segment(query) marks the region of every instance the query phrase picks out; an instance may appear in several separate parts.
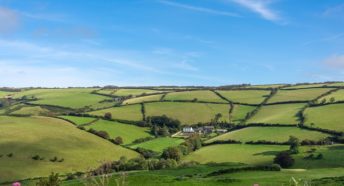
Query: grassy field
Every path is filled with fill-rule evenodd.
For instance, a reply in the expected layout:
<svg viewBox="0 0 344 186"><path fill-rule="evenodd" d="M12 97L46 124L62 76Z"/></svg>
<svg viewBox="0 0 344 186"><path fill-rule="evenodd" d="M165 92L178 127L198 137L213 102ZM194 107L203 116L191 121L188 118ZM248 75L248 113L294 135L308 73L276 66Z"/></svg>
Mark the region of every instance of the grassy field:
<svg viewBox="0 0 344 186"><path fill-rule="evenodd" d="M130 148L135 149L138 147L144 148L146 149L153 150L153 151L162 153L163 150L169 147L176 146L177 146L183 142L184 142L184 139L176 138L165 137L163 138L158 138L148 141L130 146Z"/></svg>
<svg viewBox="0 0 344 186"><path fill-rule="evenodd" d="M76 125L80 125L87 124L91 122L96 120L96 118L89 117L85 117L69 116L59 116L59 117L70 121L76 124Z"/></svg>
<svg viewBox="0 0 344 186"><path fill-rule="evenodd" d="M123 139L123 144L128 144L132 143L135 139L147 137L151 136L149 132L149 128L140 127L133 125L110 121L102 120L100 120L88 126L85 126L86 130L91 128L98 131L106 131L112 139L113 139L119 136Z"/></svg>
<svg viewBox="0 0 344 186"><path fill-rule="evenodd" d="M229 115L229 105L223 104L218 104L196 103L187 103L173 102L175 103L169 102L159 102L155 103L149 103L145 104L146 116L157 116L166 115L172 118L180 120L182 124L196 124L200 122L204 123L209 122L214 118L217 113L221 113L222 115L221 121L228 121Z"/></svg>
<svg viewBox="0 0 344 186"><path fill-rule="evenodd" d="M68 89L32 89L16 93L14 98L21 98L22 96L26 96L29 98L34 97L40 100L36 101L31 102L33 103L38 104L44 104L49 105L66 107L73 108L82 108L87 106L91 106L98 103L103 100L108 99L107 97L93 94L91 94L91 92L96 89L84 88L72 88Z"/></svg>
<svg viewBox="0 0 344 186"><path fill-rule="evenodd" d="M285 86L285 84L268 84L266 85L254 85L248 86L251 88L279 88Z"/></svg>
<svg viewBox="0 0 344 186"><path fill-rule="evenodd" d="M8 95L11 95L15 93L15 92L1 91L0 92L0 98L2 98Z"/></svg>
<svg viewBox="0 0 344 186"><path fill-rule="evenodd" d="M246 114L254 110L257 107L252 106L240 105L235 104L234 107L234 108L231 114L232 118L231 119L232 122L237 123L241 122L246 116Z"/></svg>
<svg viewBox="0 0 344 186"><path fill-rule="evenodd" d="M281 104L279 105L268 105L261 107L257 114L247 121L247 123L262 123L281 124L296 124L298 123L297 119L296 114L305 104Z"/></svg>
<svg viewBox="0 0 344 186"><path fill-rule="evenodd" d="M109 95L122 96L130 96L128 95L136 96L144 94L161 93L165 91L161 91L146 89L103 89L96 92Z"/></svg>
<svg viewBox="0 0 344 186"><path fill-rule="evenodd" d="M10 113L10 114L21 115L40 115L49 113L49 110L43 108L39 106L24 106L22 107L18 110L16 110Z"/></svg>
<svg viewBox="0 0 344 186"><path fill-rule="evenodd" d="M141 121L143 118L141 111L141 105L127 105L129 106L114 107L106 109L89 112L93 115L104 116L104 114L108 112L112 114L112 118L117 119L127 120L134 121Z"/></svg>
<svg viewBox="0 0 344 186"><path fill-rule="evenodd" d="M210 142L218 140L229 140L227 139L237 140L242 142L253 141L263 140L280 142L284 142L288 141L290 135L297 137L301 140L307 139L310 140L315 140L317 141L325 138L329 136L329 135L322 133L314 131L311 131L294 127L248 127L250 128L246 128L234 131L218 136L207 141L206 142Z"/></svg>
<svg viewBox="0 0 344 186"><path fill-rule="evenodd" d="M169 101L180 100L191 101L195 99L197 99L197 101L209 102L228 103L217 95L213 92L208 90L199 90L195 91L189 91L177 92L169 93L165 96L164 100L171 100Z"/></svg>
<svg viewBox="0 0 344 186"><path fill-rule="evenodd" d="M154 95L139 97L128 99L123 102L122 105L130 104L134 104L139 103L153 101L159 101L161 99L162 95L163 94L158 94L160 95Z"/></svg>
<svg viewBox="0 0 344 186"><path fill-rule="evenodd" d="M52 171L62 173L80 171L85 171L89 168L97 167L101 161L110 160L116 160L123 156L130 158L137 156L137 153L121 147L114 145L107 141L76 128L71 124L62 120L52 118L40 117L14 117L0 116L0 155L2 155L0 159L0 174L1 182L6 181L42 176L48 176ZM63 158L64 162L52 162L48 160L56 156L59 160ZM30 157L37 155L44 158L44 160L34 160ZM12 157L7 156L12 153Z"/></svg>
<svg viewBox="0 0 344 186"><path fill-rule="evenodd" d="M251 104L258 104L262 102L270 93L270 91L264 90L232 90L228 91L216 91L226 98L234 102L244 103Z"/></svg>
<svg viewBox="0 0 344 186"><path fill-rule="evenodd" d="M270 103L282 102L293 101L309 101L333 89L325 88L315 88L313 89L308 89L290 90L280 90L267 102Z"/></svg>
<svg viewBox="0 0 344 186"><path fill-rule="evenodd" d="M261 164L271 164L273 160L275 154L276 154L280 151L287 150L289 146L267 145L256 145L234 144L225 144L223 145L212 145L204 147L194 152L187 156L182 160L187 161L196 161L202 163L214 162L219 163L225 162L240 163L256 165Z"/></svg>
<svg viewBox="0 0 344 186"><path fill-rule="evenodd" d="M326 83L318 83L316 84L311 84L299 85L295 85L283 88L284 89L295 89L310 88L314 88L326 86L335 86L334 84Z"/></svg>
<svg viewBox="0 0 344 186"><path fill-rule="evenodd" d="M326 99L327 102L329 102L331 98L334 98L336 103L336 101L344 101L344 89L340 89L340 90L334 92L329 95L326 96L320 99L320 100L325 99Z"/></svg>
<svg viewBox="0 0 344 186"><path fill-rule="evenodd" d="M316 107L311 107L306 109L304 115L305 113L306 120L305 124L310 126L327 129L339 131L344 131L344 119L343 115L344 109L344 104L333 104L329 105Z"/></svg>

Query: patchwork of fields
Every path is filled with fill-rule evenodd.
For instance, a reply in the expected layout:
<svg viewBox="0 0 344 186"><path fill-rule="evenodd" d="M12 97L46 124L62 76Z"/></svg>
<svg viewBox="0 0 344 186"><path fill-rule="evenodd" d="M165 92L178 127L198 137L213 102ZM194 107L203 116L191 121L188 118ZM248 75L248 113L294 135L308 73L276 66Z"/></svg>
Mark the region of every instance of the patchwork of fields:
<svg viewBox="0 0 344 186"><path fill-rule="evenodd" d="M179 163L194 161L203 164L187 169L180 168L181 173L174 170L164 170L147 173L134 173L128 179L133 183L140 183L138 180L162 174L166 180L173 179L173 185L194 184L198 185L197 178L207 185L226 185L229 183L209 179L189 177L185 179L165 174L170 171L181 176L198 169L202 172L219 169L223 163L239 166L271 165L276 154L289 149L289 145L276 145L287 142L292 135L302 141L310 141L317 144L300 146L299 153L291 156L295 159L295 164L289 169L269 174L264 171L252 171L222 175L224 179L232 179L235 174L241 183L251 183L248 179L259 180L261 184L268 178L278 183L285 183L283 175L298 177L292 170L303 170L299 175L314 179L336 176L344 176L343 172L344 162L343 134L344 130L344 82L332 83L289 85L284 84L247 86L236 88L205 88L185 87L105 88L25 89L12 91L0 90L0 183L49 175L52 171L64 174L79 171L83 172L98 167L103 161L115 161L123 156L129 159L141 156L137 148L160 155L168 148L187 144L189 134L172 134L191 126L201 138L201 147L192 146L192 151L181 156ZM179 130L163 131L167 127L164 122L159 130L153 128L150 118L164 115L180 122ZM209 134L197 131L205 127L215 127ZM225 143L231 140L239 141L243 144L211 144L215 142ZM158 136L157 132L169 134L164 137ZM274 142L275 145L269 145L263 142ZM263 144L247 144L258 141ZM323 158L315 160L320 153ZM73 185L71 181L62 184ZM308 158L311 153L313 158ZM324 141L328 143L316 143ZM247 175L247 179L242 176Z"/></svg>

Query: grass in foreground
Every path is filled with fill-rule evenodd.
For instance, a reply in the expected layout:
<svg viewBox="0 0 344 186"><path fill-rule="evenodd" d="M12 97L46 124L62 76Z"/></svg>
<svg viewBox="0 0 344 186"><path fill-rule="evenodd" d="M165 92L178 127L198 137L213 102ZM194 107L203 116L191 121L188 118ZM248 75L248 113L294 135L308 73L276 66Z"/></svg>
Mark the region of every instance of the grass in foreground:
<svg viewBox="0 0 344 186"><path fill-rule="evenodd" d="M331 90L333 90L329 88L315 88L311 89L307 89L291 90L280 90L270 99L269 99L268 103L284 102L293 101L308 101L312 100L321 95Z"/></svg>
<svg viewBox="0 0 344 186"><path fill-rule="evenodd" d="M214 162L219 163L228 162L237 163L241 163L254 165L265 164L271 164L275 155L279 152L288 149L288 146L270 145L257 145L235 144L225 144L221 145L212 145L204 147L194 152L187 156L182 160L187 161L196 161L202 163Z"/></svg>
<svg viewBox="0 0 344 186"><path fill-rule="evenodd" d="M162 153L163 150L169 147L176 146L177 146L183 142L184 142L184 139L176 138L165 137L163 138L158 138L148 141L130 146L130 148L135 149L138 147L140 147L146 149L153 150L153 151Z"/></svg>
<svg viewBox="0 0 344 186"><path fill-rule="evenodd" d="M129 106L114 107L106 109L94 111L89 113L90 114L100 116L104 116L105 113L111 113L113 119L117 119L133 121L141 121L143 118L141 111L141 105L127 105Z"/></svg>
<svg viewBox="0 0 344 186"><path fill-rule="evenodd" d="M169 93L165 96L164 100L174 101L175 100L191 101L196 99L197 101L210 102L223 103L228 103L217 95L213 92L208 90L198 90L196 91L189 91L177 92Z"/></svg>
<svg viewBox="0 0 344 186"><path fill-rule="evenodd" d="M246 122L248 123L259 123L280 124L296 124L298 123L297 119L296 114L305 104L280 104L278 105L266 105L262 107L261 108L256 115L255 115Z"/></svg>
<svg viewBox="0 0 344 186"><path fill-rule="evenodd" d="M309 140L313 140L317 141L325 138L329 136L329 135L322 133L314 131L311 131L294 127L249 127L247 128L246 128L234 131L218 136L207 141L208 142L210 142L220 140L230 140L228 139L237 140L242 142L253 141L264 140L269 141L284 142L288 141L290 135L297 137L301 140L307 139Z"/></svg>
<svg viewBox="0 0 344 186"><path fill-rule="evenodd" d="M100 120L84 128L89 129L91 128L98 131L106 131L112 139L113 139L119 136L123 139L124 144L128 144L132 143L135 139L148 137L152 135L149 134L149 128L140 127L133 125L116 122L103 120Z"/></svg>
<svg viewBox="0 0 344 186"><path fill-rule="evenodd" d="M270 93L270 91L266 90L231 90L227 91L216 91L226 98L234 102L250 104L260 104Z"/></svg>
<svg viewBox="0 0 344 186"><path fill-rule="evenodd" d="M78 129L68 122L58 119L43 117L14 117L0 116L0 155L2 155L0 159L0 167L1 182L49 175L52 171L62 173L81 171L85 171L89 168L96 168L102 161L109 160L117 160L122 156L126 156L130 159L139 155L135 152L113 144L96 136ZM51 162L50 159L56 156L59 161L62 157L65 160L62 162ZM32 157L38 155L44 158L43 160L33 160ZM13 157L8 157L9 153L13 153Z"/></svg>
<svg viewBox="0 0 344 186"><path fill-rule="evenodd" d="M223 118L220 118L220 121L228 121L229 115L229 105L223 104L219 104L197 103L191 103L169 102L158 102L156 103L149 103L145 104L146 116L158 116L165 115L172 118L180 120L182 124L196 124L200 122L202 123L209 122L214 118L216 114L221 113Z"/></svg>
<svg viewBox="0 0 344 186"><path fill-rule="evenodd" d="M305 124L309 126L315 127L332 130L339 131L344 131L344 119L343 115L344 111L344 104L333 104L329 105L306 108L304 115L305 113L306 120Z"/></svg>

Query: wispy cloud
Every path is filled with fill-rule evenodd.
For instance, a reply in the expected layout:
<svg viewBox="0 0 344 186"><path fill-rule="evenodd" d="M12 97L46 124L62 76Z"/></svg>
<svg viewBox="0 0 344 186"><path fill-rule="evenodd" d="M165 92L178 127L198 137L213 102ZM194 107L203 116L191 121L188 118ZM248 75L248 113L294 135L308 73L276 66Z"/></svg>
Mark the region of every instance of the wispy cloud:
<svg viewBox="0 0 344 186"><path fill-rule="evenodd" d="M338 69L342 69L343 71L344 67L344 55L334 55L324 60L323 63L329 67Z"/></svg>
<svg viewBox="0 0 344 186"><path fill-rule="evenodd" d="M281 19L281 17L273 10L268 6L270 3L270 1L262 0L229 0L231 1L250 10L251 11L258 14L263 18L270 21L280 21Z"/></svg>
<svg viewBox="0 0 344 186"><path fill-rule="evenodd" d="M20 21L19 20L19 16L16 11L4 7L0 7L0 34L3 33L9 33L16 29L19 25Z"/></svg>
<svg viewBox="0 0 344 186"><path fill-rule="evenodd" d="M344 3L340 4L339 4L335 6L325 9L325 10L322 15L328 17L342 17L343 19L344 15Z"/></svg>
<svg viewBox="0 0 344 186"><path fill-rule="evenodd" d="M157 2L159 2L166 5L180 8L187 9L193 11L205 13L216 15L226 16L235 17L241 17L236 13L225 11L218 10L207 8L196 6L185 4L174 2L166 0L160 0Z"/></svg>
<svg viewBox="0 0 344 186"><path fill-rule="evenodd" d="M325 37L315 40L309 41L302 44L306 46L314 43L325 42L337 41L339 39L344 38L344 31L343 33L339 33L335 34Z"/></svg>

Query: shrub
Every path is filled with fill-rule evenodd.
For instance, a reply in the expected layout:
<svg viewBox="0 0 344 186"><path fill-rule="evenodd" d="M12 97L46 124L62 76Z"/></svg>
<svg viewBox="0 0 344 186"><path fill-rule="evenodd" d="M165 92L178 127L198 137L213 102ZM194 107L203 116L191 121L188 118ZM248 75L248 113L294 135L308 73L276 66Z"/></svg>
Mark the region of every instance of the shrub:
<svg viewBox="0 0 344 186"><path fill-rule="evenodd" d="M178 147L168 147L168 148L164 150L161 156L162 158L167 159L173 159L177 161L179 161L181 157L181 153Z"/></svg>
<svg viewBox="0 0 344 186"><path fill-rule="evenodd" d="M104 119L111 120L112 118L112 114L109 112L108 112L104 114Z"/></svg>
<svg viewBox="0 0 344 186"><path fill-rule="evenodd" d="M124 144L123 143L123 139L119 136L117 137L113 140L113 144L114 143L118 145Z"/></svg>
<svg viewBox="0 0 344 186"><path fill-rule="evenodd" d="M13 157L13 153L9 153L8 155L7 153L7 157L11 157L9 158Z"/></svg>
<svg viewBox="0 0 344 186"><path fill-rule="evenodd" d="M316 159L323 159L323 155L324 154L320 153L316 156Z"/></svg>
<svg viewBox="0 0 344 186"><path fill-rule="evenodd" d="M58 158L56 156L52 158L49 160L52 162L56 162Z"/></svg>
<svg viewBox="0 0 344 186"><path fill-rule="evenodd" d="M283 168L287 168L292 166L293 165L295 161L291 156L289 152L283 151L285 152L281 152L276 155L274 159L274 163L279 165Z"/></svg>
<svg viewBox="0 0 344 186"><path fill-rule="evenodd" d="M36 186L58 186L62 183L61 182L59 179L59 174L51 173L51 175L47 178L40 178L38 182L37 181Z"/></svg>
<svg viewBox="0 0 344 186"><path fill-rule="evenodd" d="M135 149L135 151L139 153L146 159L147 159L159 156L159 153L155 152L151 150L138 147L138 148Z"/></svg>
<svg viewBox="0 0 344 186"><path fill-rule="evenodd" d="M36 155L31 158L34 160L40 160L42 158L38 155Z"/></svg>

